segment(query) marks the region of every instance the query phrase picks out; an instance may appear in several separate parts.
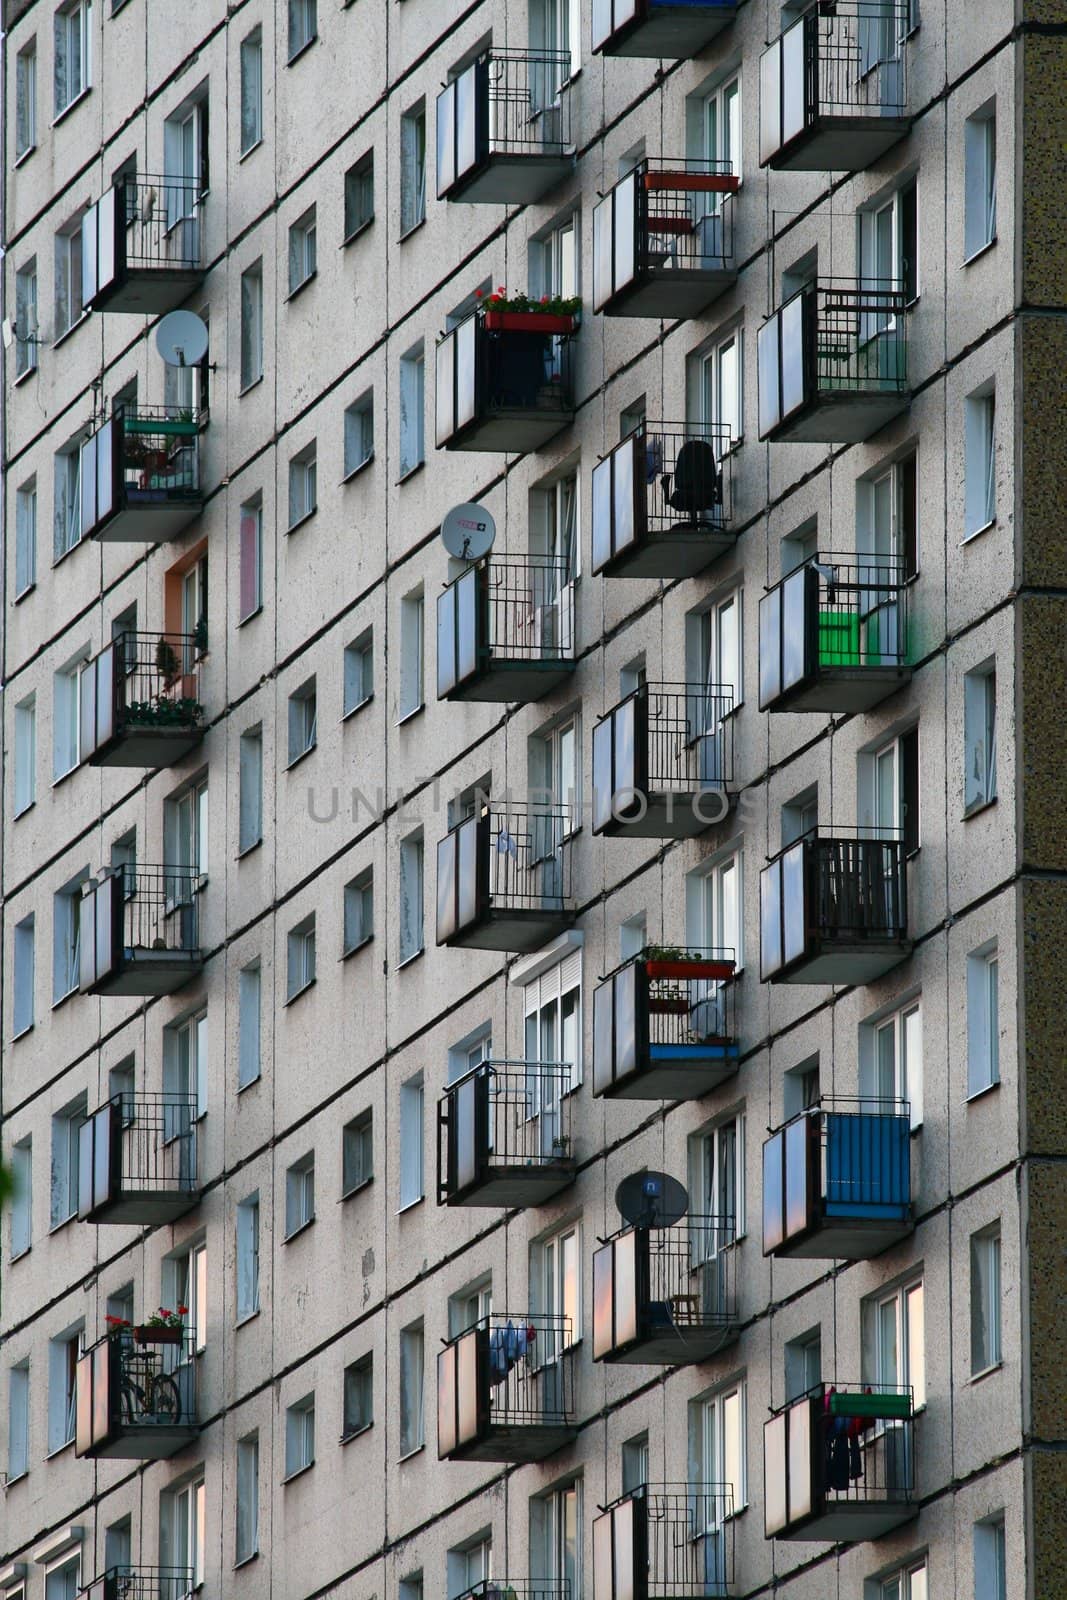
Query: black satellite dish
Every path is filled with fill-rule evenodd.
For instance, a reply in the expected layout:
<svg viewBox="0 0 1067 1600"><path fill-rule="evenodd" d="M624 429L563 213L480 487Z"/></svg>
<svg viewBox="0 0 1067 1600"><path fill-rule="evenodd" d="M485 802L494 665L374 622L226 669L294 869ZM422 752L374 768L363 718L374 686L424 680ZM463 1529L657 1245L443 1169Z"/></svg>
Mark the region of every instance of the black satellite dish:
<svg viewBox="0 0 1067 1600"><path fill-rule="evenodd" d="M685 1187L670 1175L655 1171L645 1171L628 1176L619 1183L615 1193L615 1201L618 1209L627 1222L634 1226L661 1227L671 1226L685 1216L688 1209L689 1198Z"/></svg>

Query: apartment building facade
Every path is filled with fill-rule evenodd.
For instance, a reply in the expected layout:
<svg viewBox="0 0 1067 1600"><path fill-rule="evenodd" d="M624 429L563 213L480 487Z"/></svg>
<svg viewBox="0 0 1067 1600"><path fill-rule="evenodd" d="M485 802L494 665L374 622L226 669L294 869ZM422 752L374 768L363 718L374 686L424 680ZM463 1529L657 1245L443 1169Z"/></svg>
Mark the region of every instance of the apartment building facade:
<svg viewBox="0 0 1067 1600"><path fill-rule="evenodd" d="M709 1596L1040 1599L1060 1592L1064 1533L1063 1114L1058 988L1067 924L1063 879L1064 763L1052 718L1067 686L1062 427L1067 242L1059 197L1067 10L1061 0L990 0L962 16L944 0L524 0L205 3L4 0L2 1158L16 1181L2 1233L0 1596L216 1596L686 1600Z"/></svg>

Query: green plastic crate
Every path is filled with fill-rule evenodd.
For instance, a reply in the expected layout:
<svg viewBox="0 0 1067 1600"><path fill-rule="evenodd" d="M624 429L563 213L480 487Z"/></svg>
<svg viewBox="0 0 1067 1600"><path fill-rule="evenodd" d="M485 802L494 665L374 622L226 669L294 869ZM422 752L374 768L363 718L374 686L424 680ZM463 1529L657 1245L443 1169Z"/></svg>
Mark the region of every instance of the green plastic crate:
<svg viewBox="0 0 1067 1600"><path fill-rule="evenodd" d="M859 1418L870 1420L908 1420L911 1416L911 1397L906 1394L871 1392L873 1393L848 1393L836 1392L829 1395L829 1414L834 1417Z"/></svg>
<svg viewBox="0 0 1067 1600"><path fill-rule="evenodd" d="M860 636L860 620L857 612L820 609L818 616L818 661L821 666L834 667L858 667L861 663Z"/></svg>

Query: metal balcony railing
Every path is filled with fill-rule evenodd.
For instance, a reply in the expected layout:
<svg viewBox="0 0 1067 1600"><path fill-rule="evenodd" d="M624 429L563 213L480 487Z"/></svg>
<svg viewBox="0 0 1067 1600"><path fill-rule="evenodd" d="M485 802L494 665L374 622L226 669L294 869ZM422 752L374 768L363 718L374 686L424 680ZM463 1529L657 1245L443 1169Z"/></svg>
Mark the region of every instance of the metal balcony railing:
<svg viewBox="0 0 1067 1600"><path fill-rule="evenodd" d="M157 1568L125 1565L117 1565L96 1577L78 1591L87 1600L186 1600L195 1593L195 1576L192 1568L162 1567Z"/></svg>
<svg viewBox="0 0 1067 1600"><path fill-rule="evenodd" d="M645 419L594 467L592 477L592 570L610 576L689 576L701 570L735 542L729 531L732 512L732 437L729 425L669 423Z"/></svg>
<svg viewBox="0 0 1067 1600"><path fill-rule="evenodd" d="M572 338L569 332L546 332L533 325L521 325L521 314L478 310L441 336L436 347L436 439L437 447L519 451L538 448L574 416Z"/></svg>
<svg viewBox="0 0 1067 1600"><path fill-rule="evenodd" d="M734 779L733 686L664 683L648 680L593 726L593 831L627 832L627 823L646 824L651 810L663 810L666 836L684 835L723 819L725 804L708 805L706 796L725 797Z"/></svg>
<svg viewBox="0 0 1067 1600"><path fill-rule="evenodd" d="M525 668L534 670L573 666L575 653L573 573L569 562L548 557L500 558L489 556L467 568L438 596L438 696L476 697L478 681L498 670L503 673L499 693L507 699L522 700L525 691L541 692L538 682L529 683Z"/></svg>
<svg viewBox="0 0 1067 1600"><path fill-rule="evenodd" d="M645 158L613 187L593 211L593 307L608 314L655 315L679 319L696 314L736 279L733 237L733 198L740 184L731 163L684 157Z"/></svg>
<svg viewBox="0 0 1067 1600"><path fill-rule="evenodd" d="M570 916L572 896L572 836L580 822L576 804L570 799L564 805L542 808L493 802L454 827L438 844L437 943L465 943L464 933L497 920L505 925L504 935L522 918L531 918L535 934L547 919L553 921ZM514 948L509 945L487 944L486 948Z"/></svg>
<svg viewBox="0 0 1067 1600"><path fill-rule="evenodd" d="M200 966L198 895L202 880L198 869L191 866L134 864L107 871L84 888L80 908L80 987L83 993L150 994L171 992L189 979Z"/></svg>
<svg viewBox="0 0 1067 1600"><path fill-rule="evenodd" d="M183 1446L197 1427L196 1330L188 1324L174 1330L122 1324L78 1357L76 1380L76 1455L160 1460Z"/></svg>
<svg viewBox="0 0 1067 1600"><path fill-rule="evenodd" d="M573 1325L569 1316L519 1312L493 1312L445 1345L438 1358L438 1456L465 1456L482 1459L536 1459L564 1444L574 1425Z"/></svg>
<svg viewBox="0 0 1067 1600"><path fill-rule="evenodd" d="M697 1600L730 1595L734 1579L734 1488L728 1484L653 1483L641 1485L606 1507L593 1524L594 1600Z"/></svg>
<svg viewBox="0 0 1067 1600"><path fill-rule="evenodd" d="M123 178L117 188L121 214L126 229L125 258L127 267L141 269L166 266L191 271L199 267L201 258L200 229L201 186L198 179L176 176L142 174Z"/></svg>
<svg viewBox="0 0 1067 1600"><path fill-rule="evenodd" d="M631 1226L606 1239L593 1256L594 1318L593 1353L595 1360L674 1363L702 1361L734 1340L738 1322L735 1261L736 1219L730 1216L688 1214L683 1221L664 1227Z"/></svg>
<svg viewBox="0 0 1067 1600"><path fill-rule="evenodd" d="M170 865L150 865L138 862L134 866L117 869L123 896L122 944L132 951L170 951L194 954L198 952L198 892L201 880L199 870L193 867Z"/></svg>
<svg viewBox="0 0 1067 1600"><path fill-rule="evenodd" d="M835 949L847 955L858 948L892 945L897 949L889 964L907 954L907 878L902 839L895 830L834 828L832 835L811 831L774 857L761 874L761 978L766 981L789 976L789 969L820 956L832 964ZM800 981L850 981L823 973ZM852 981L870 981L867 976Z"/></svg>
<svg viewBox="0 0 1067 1600"><path fill-rule="evenodd" d="M199 470L199 424L196 412L165 406L149 407L119 407L113 417L119 432L117 458L125 493L131 501L149 501L198 496L200 491Z"/></svg>
<svg viewBox="0 0 1067 1600"><path fill-rule="evenodd" d="M570 159L573 150L569 85L572 59L568 51L490 49L443 88L437 98L437 198L525 202L535 198L559 176L554 170Z"/></svg>
<svg viewBox="0 0 1067 1600"><path fill-rule="evenodd" d="M500 1186L506 1196L519 1196L514 1203L522 1203L521 1192L528 1192L534 1201L561 1186L559 1170L573 1168L572 1107L570 1092L574 1085L574 1070L569 1064L528 1061L485 1061L448 1086L438 1110L438 1200L441 1205Z"/></svg>
<svg viewBox="0 0 1067 1600"><path fill-rule="evenodd" d="M136 1097L120 1093L93 1113L79 1128L79 1219L154 1222L179 1214L189 1207L198 1190L196 1122L198 1111L195 1099L172 1093L140 1093Z"/></svg>

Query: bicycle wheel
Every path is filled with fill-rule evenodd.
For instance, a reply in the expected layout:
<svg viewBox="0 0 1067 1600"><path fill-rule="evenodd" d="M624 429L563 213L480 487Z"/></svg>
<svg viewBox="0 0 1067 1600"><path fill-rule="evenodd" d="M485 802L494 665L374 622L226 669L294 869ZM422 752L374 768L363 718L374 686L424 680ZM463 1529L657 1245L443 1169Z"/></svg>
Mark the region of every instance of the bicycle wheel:
<svg viewBox="0 0 1067 1600"><path fill-rule="evenodd" d="M134 1384L127 1382L121 1385L120 1392L120 1414L124 1423L132 1424L143 1414L145 1399L144 1393Z"/></svg>
<svg viewBox="0 0 1067 1600"><path fill-rule="evenodd" d="M151 1390L152 1411L156 1417L166 1422L175 1423L179 1420L182 1408L180 1392L177 1384L171 1375L157 1374L153 1380Z"/></svg>

